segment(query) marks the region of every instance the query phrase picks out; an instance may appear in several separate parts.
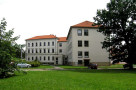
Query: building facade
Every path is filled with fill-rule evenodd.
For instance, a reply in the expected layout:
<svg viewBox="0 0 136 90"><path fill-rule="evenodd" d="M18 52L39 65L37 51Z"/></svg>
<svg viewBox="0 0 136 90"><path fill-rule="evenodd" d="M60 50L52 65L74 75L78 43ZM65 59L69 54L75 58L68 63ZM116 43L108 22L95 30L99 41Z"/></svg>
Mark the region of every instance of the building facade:
<svg viewBox="0 0 136 90"><path fill-rule="evenodd" d="M48 64L63 65L65 64L77 66L83 65L86 66L90 63L95 63L99 65L110 65L110 60L108 59L109 55L109 53L104 49L102 49L102 45L101 42L104 41L104 35L98 32L97 33L98 27L99 26L93 26L93 23L88 21L87 21L71 26L68 33L67 37L57 37L53 35L51 35L37 36L26 40L26 60L31 60L29 61L38 60L43 63Z"/></svg>

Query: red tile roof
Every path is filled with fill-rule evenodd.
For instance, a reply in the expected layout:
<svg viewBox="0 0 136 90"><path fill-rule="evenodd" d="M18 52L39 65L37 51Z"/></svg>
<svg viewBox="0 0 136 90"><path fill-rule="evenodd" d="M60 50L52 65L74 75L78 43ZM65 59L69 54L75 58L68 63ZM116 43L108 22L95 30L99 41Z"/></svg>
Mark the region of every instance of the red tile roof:
<svg viewBox="0 0 136 90"><path fill-rule="evenodd" d="M94 27L95 28L99 26L97 25L94 26L93 24L95 23L89 21L85 21L83 22L82 22L78 24L71 26L72 27L85 27L89 28L92 27L93 28Z"/></svg>
<svg viewBox="0 0 136 90"><path fill-rule="evenodd" d="M58 42L66 42L67 41L66 38L68 37L58 37Z"/></svg>
<svg viewBox="0 0 136 90"><path fill-rule="evenodd" d="M55 35L45 35L41 36L36 36L25 40L29 40L42 39L46 39L57 38Z"/></svg>

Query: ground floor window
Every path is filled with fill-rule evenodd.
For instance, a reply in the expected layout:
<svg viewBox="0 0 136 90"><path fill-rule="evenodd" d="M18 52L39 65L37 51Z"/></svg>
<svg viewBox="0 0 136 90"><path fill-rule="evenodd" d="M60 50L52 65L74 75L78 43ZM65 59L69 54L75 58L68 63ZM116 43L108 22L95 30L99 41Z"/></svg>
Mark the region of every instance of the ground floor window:
<svg viewBox="0 0 136 90"><path fill-rule="evenodd" d="M78 60L78 64L82 64L82 60Z"/></svg>

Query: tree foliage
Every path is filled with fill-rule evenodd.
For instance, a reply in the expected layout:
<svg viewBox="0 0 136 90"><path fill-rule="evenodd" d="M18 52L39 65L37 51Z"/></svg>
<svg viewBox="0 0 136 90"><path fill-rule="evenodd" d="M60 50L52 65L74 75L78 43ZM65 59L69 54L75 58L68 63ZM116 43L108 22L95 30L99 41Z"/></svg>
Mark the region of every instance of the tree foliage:
<svg viewBox="0 0 136 90"><path fill-rule="evenodd" d="M136 22L135 24L136 16L136 0L111 0L107 5L107 9L99 10L97 10L97 14L95 18L94 16L95 23L100 26L99 28L99 32L103 33L106 36L104 41L102 42L103 46L104 49L105 47L110 54L110 58L115 62L123 61L129 64L131 69L132 67L133 69L132 64L136 63L136 56L135 58L136 52Z"/></svg>
<svg viewBox="0 0 136 90"><path fill-rule="evenodd" d="M15 55L15 51L16 53L14 46L16 43L15 41L20 37L16 36L18 37L12 37L13 33L14 33L13 29L6 32L6 29L7 23L3 17L3 20L1 20L0 27L0 78L7 77L12 73L13 73L16 67L14 63L11 63L12 56L13 58Z"/></svg>

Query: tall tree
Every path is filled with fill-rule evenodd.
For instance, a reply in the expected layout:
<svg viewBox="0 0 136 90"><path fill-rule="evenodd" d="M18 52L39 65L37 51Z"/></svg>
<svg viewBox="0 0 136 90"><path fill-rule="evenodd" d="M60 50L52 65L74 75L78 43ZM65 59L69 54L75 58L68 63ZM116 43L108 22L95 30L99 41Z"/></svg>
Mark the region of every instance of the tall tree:
<svg viewBox="0 0 136 90"><path fill-rule="evenodd" d="M13 73L15 68L16 68L15 66L11 64L11 58L15 56L15 47L14 49L15 41L20 37L16 36L18 37L13 37L12 38L13 32L14 34L13 29L6 32L6 29L7 23L3 17L3 20L1 20L0 27L0 78L6 77L10 75L8 74L12 72Z"/></svg>
<svg viewBox="0 0 136 90"><path fill-rule="evenodd" d="M107 9L99 10L97 10L97 14L95 18L94 16L95 23L100 26L98 31L102 33L106 36L104 41L102 42L103 46L104 49L105 47L110 54L110 58L115 62L123 61L127 63L128 64L130 69L134 68L133 67L133 64L136 63L136 56L135 58L136 52L136 22L135 24L136 16L136 0L110 0L110 1L107 5Z"/></svg>

